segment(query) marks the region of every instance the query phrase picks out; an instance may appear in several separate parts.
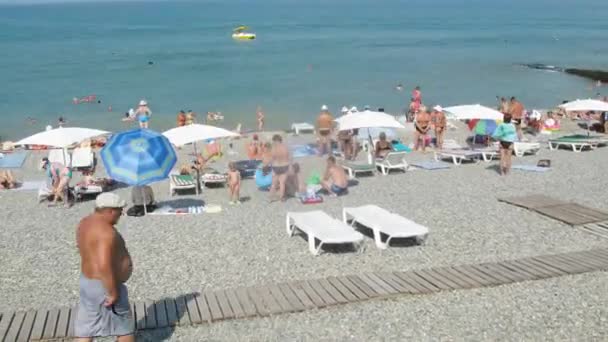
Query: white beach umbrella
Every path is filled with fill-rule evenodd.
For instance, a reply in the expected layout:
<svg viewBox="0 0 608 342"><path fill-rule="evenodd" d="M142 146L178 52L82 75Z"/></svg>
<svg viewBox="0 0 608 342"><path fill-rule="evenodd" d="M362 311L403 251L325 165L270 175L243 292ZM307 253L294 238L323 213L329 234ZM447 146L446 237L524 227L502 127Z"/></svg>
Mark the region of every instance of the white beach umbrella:
<svg viewBox="0 0 608 342"><path fill-rule="evenodd" d="M560 105L559 107L567 111L595 111L604 112L608 111L608 103L599 100L591 99L585 99L583 100L577 100Z"/></svg>
<svg viewBox="0 0 608 342"><path fill-rule="evenodd" d="M480 105L481 104L476 104L472 105L464 105L448 107L442 109L449 115L445 115L449 118L459 120L481 119L498 120L503 120L504 115L500 112L494 109Z"/></svg>
<svg viewBox="0 0 608 342"><path fill-rule="evenodd" d="M338 118L335 120L338 124L338 130L345 130L367 128L404 128L404 126L396 120L394 116L381 112L377 112L366 110L366 111L347 114Z"/></svg>
<svg viewBox="0 0 608 342"><path fill-rule="evenodd" d="M67 127L65 128L58 128L45 131L38 133L23 139L15 143L15 145L39 145L60 148L66 148L70 146L84 141L88 139L109 134L110 132L94 129L74 127Z"/></svg>
<svg viewBox="0 0 608 342"><path fill-rule="evenodd" d="M180 146L191 143L204 140L231 137L236 137L240 136L239 134L222 128L208 125L197 124L188 125L174 128L164 132L163 135L168 138L170 142L176 146Z"/></svg>

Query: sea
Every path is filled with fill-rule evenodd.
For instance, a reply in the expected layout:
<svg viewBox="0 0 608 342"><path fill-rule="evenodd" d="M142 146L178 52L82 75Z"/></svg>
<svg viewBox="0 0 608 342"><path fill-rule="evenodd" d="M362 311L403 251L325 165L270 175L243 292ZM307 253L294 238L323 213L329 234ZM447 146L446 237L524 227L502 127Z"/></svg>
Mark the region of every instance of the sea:
<svg viewBox="0 0 608 342"><path fill-rule="evenodd" d="M337 114L342 106L381 108L392 114L402 113L408 105L412 88L420 85L424 104L444 106L479 103L495 107L497 96L516 96L529 108L550 108L567 99L595 97L597 93L608 96L608 87L600 86L589 80L561 73L525 68L522 63L540 63L562 67L608 69L608 1L602 0L225 0L202 1L83 2L0 6L0 139L18 139L42 130L49 124L55 126L60 116L67 120L67 125L120 131L131 128L133 124L120 121L142 98L149 102L152 111L151 128L160 131L172 128L178 110L194 110L202 120L207 111L221 112L225 118L219 125L233 130L239 122L243 128L254 128L256 107L261 106L266 115L267 129L288 129L293 122L313 122L322 104ZM245 24L258 36L255 41L236 41L231 38L232 29ZM72 104L72 99L95 95L97 103Z"/></svg>

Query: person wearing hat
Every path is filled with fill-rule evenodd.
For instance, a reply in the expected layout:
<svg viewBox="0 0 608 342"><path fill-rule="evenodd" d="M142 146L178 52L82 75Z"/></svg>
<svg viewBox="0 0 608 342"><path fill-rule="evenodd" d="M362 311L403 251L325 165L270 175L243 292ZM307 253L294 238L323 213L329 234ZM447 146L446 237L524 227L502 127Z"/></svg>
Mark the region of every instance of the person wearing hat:
<svg viewBox="0 0 608 342"><path fill-rule="evenodd" d="M433 112L431 114L431 125L433 126L435 133L435 146L437 149L441 149L443 145L445 130L447 123L446 117L441 106L438 105L433 108Z"/></svg>
<svg viewBox="0 0 608 342"><path fill-rule="evenodd" d="M135 112L135 116L136 116L139 122L140 126L140 128L148 128L149 126L149 119L152 113L148 105L147 101L142 99L139 103L139 105Z"/></svg>
<svg viewBox="0 0 608 342"><path fill-rule="evenodd" d="M322 105L320 113L317 120L317 126L318 138L319 146L318 144L319 155L322 155L326 153L331 154L331 132L332 134L334 120L326 105Z"/></svg>
<svg viewBox="0 0 608 342"><path fill-rule="evenodd" d="M124 283L130 278L133 270L132 261L124 240L115 227L127 203L114 193L102 193L95 199L95 212L81 220L77 230L76 239L81 261L81 272L79 280L79 287L80 299L74 325L74 335L79 338L92 341L93 337L103 337L110 336L117 337L119 341L134 341L135 325L129 302L127 288Z"/></svg>

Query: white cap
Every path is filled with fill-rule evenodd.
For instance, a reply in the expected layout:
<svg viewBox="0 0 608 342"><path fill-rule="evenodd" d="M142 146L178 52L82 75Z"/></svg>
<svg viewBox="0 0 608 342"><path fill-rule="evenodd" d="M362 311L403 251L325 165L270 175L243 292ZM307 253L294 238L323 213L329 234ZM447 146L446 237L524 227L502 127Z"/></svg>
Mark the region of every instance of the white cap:
<svg viewBox="0 0 608 342"><path fill-rule="evenodd" d="M433 107L434 110L439 112L443 112L443 108L439 105L435 105L437 106Z"/></svg>
<svg viewBox="0 0 608 342"><path fill-rule="evenodd" d="M345 106L344 105L341 109L341 112L344 113L348 112L348 108Z"/></svg>
<svg viewBox="0 0 608 342"><path fill-rule="evenodd" d="M123 208L126 206L126 202L117 195L113 193L106 192L97 196L95 204L97 208Z"/></svg>
<svg viewBox="0 0 608 342"><path fill-rule="evenodd" d="M323 111L327 111L328 109L329 108L325 105L322 105L321 110Z"/></svg>
<svg viewBox="0 0 608 342"><path fill-rule="evenodd" d="M356 106L352 106L354 107L351 107L350 111L353 112L358 112L358 110Z"/></svg>
<svg viewBox="0 0 608 342"><path fill-rule="evenodd" d="M146 100L142 99L139 103L139 106L147 106L147 104L148 104Z"/></svg>

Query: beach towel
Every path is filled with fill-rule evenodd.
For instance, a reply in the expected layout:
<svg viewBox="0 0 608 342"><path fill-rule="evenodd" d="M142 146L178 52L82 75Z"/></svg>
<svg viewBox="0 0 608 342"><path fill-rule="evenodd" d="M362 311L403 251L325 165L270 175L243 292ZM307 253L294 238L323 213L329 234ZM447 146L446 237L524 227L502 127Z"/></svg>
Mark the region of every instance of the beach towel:
<svg viewBox="0 0 608 342"><path fill-rule="evenodd" d="M397 143L392 143L393 149L394 151L401 152L408 152L408 153L412 151L412 149L400 142L395 142Z"/></svg>
<svg viewBox="0 0 608 342"><path fill-rule="evenodd" d="M422 162L417 162L411 163L412 166L423 169L428 170L450 169L450 164L444 162L438 161L420 161Z"/></svg>
<svg viewBox="0 0 608 342"><path fill-rule="evenodd" d="M294 158L306 157L310 156L314 156L318 154L318 150L316 147L309 145L290 145L289 148L291 153Z"/></svg>
<svg viewBox="0 0 608 342"><path fill-rule="evenodd" d="M512 169L524 171L535 172L546 172L550 170L552 168L548 167L542 167L534 165L514 165L513 164Z"/></svg>
<svg viewBox="0 0 608 342"><path fill-rule="evenodd" d="M163 206L158 208L153 212L148 215L195 215L205 213L204 206L190 206L182 208L176 208L169 206Z"/></svg>
<svg viewBox="0 0 608 342"><path fill-rule="evenodd" d="M0 161L0 168L21 168L27 156L27 152L19 152L15 153L11 153L9 154L5 153L1 154Z"/></svg>
<svg viewBox="0 0 608 342"><path fill-rule="evenodd" d="M10 189L8 190L11 191L36 191L41 188L46 186L47 182L43 180L41 181L25 181L21 183L18 183L16 188Z"/></svg>

